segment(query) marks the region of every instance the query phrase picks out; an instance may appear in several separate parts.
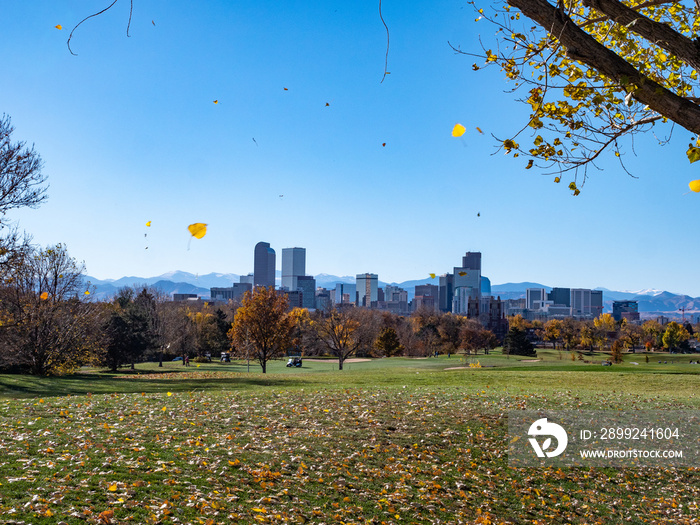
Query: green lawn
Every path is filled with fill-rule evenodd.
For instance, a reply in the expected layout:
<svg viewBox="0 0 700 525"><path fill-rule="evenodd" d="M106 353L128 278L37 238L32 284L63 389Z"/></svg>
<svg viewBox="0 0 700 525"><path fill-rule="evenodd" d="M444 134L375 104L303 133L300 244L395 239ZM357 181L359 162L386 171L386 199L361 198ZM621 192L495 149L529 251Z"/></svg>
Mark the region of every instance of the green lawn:
<svg viewBox="0 0 700 525"><path fill-rule="evenodd" d="M518 469L507 466L505 411L526 408L592 409L697 408L696 392L700 391L700 365L690 365L684 356L625 356L625 364L602 368L600 356L592 356L588 365L549 349L538 353L538 363L496 354L469 359L483 368L470 368L462 357L419 359L394 358L350 363L339 373L336 363L305 360L302 369L285 368L285 361L272 362L266 375L244 363L211 363L187 368L178 363L146 364L112 374L88 369L72 377L52 378L0 375L0 519L2 523L329 523L697 523L700 488L697 469Z"/></svg>

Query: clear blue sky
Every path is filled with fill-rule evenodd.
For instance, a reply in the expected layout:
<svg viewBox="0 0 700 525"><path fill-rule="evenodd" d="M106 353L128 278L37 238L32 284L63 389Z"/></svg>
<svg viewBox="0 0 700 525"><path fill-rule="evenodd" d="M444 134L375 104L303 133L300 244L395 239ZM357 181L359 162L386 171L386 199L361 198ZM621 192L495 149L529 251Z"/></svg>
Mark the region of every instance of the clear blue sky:
<svg viewBox="0 0 700 525"><path fill-rule="evenodd" d="M135 0L130 39L125 36L129 5L126 0L76 29L71 46L79 56L71 56L65 44L71 29L82 18L109 5L110 1L41 0L3 3L3 56L0 111L12 116L16 138L33 142L43 158L50 185L48 202L36 210L24 210L13 215L40 245L64 242L72 256L86 263L88 274L100 278L156 275L177 269L198 274L252 272L254 244L264 239L280 254L284 247L301 246L307 248L307 272L346 275L372 271L385 281L400 281L452 270L466 250L483 252L483 272L493 283L533 281L553 286L597 287L625 290L656 288L700 297L698 226L699 194L684 195L689 181L700 177L684 156L690 134L676 127L672 143L662 149L651 135L638 141L625 160L638 179L630 178L612 161L593 173L577 198L551 176L524 169L525 161L494 153L494 135L505 138L521 127L526 115L497 69L472 72L473 59L455 54L447 43L478 51L478 36L491 41L494 27L475 21L475 13L465 1L424 2L383 0L383 15L390 29L389 74L382 84L386 38L376 2ZM209 234L189 245L188 223L207 222ZM453 139L450 131L457 121L468 127L465 136Z"/></svg>

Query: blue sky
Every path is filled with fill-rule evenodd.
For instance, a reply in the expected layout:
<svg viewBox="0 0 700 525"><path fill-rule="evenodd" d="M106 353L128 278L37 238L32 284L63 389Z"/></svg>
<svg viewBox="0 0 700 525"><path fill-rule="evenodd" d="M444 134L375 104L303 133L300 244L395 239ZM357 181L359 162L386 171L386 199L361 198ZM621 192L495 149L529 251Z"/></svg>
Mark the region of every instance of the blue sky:
<svg viewBox="0 0 700 525"><path fill-rule="evenodd" d="M107 13L86 22L73 33L73 57L65 46L70 30L82 18L109 5L108 1L49 0L3 3L3 71L0 83L0 111L11 116L17 138L33 143L43 158L50 185L48 202L36 210L23 210L11 216L42 245L63 242L97 279L156 275L177 269L199 274L252 272L254 244L264 239L280 254L283 247L301 246L307 248L307 272L346 275L372 271L384 281L401 281L451 271L466 251L482 251L483 271L494 283L532 281L554 286L637 290L651 287L700 297L700 280L696 275L700 253L696 235L700 194L684 195L689 181L700 177L684 156L690 134L676 127L671 144L661 148L652 134L638 139L625 161L637 179L627 176L615 162L603 163L604 171L594 171L577 198L551 176L524 169L525 161L496 153L492 134L505 138L523 126L525 115L498 69L472 71L473 58L455 54L448 43L478 52L478 38L492 40L494 28L480 21L465 0L383 2L383 13L390 30L389 73L382 84L387 37L375 2L225 1L135 0L130 39L125 36L129 3L121 0ZM189 243L188 223L208 223L207 237ZM463 138L450 136L456 121L468 128ZM671 127L655 130L663 137Z"/></svg>

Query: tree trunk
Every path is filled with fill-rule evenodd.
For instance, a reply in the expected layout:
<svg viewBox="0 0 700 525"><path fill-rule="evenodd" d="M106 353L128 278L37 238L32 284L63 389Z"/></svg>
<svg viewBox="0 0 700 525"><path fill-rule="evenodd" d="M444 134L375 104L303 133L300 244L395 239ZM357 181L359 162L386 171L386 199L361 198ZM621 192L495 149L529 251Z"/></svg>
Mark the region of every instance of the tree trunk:
<svg viewBox="0 0 700 525"><path fill-rule="evenodd" d="M341 357L339 357L339 371L342 371L343 369L343 365L344 359Z"/></svg>

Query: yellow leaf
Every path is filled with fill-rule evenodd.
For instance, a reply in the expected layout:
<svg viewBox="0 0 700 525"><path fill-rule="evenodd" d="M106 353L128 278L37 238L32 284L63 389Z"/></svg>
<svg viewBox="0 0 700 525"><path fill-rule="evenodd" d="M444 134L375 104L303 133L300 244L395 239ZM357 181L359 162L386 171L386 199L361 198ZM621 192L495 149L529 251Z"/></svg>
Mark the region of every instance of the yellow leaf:
<svg viewBox="0 0 700 525"><path fill-rule="evenodd" d="M202 238L206 235L207 231L207 224L203 223L193 223L188 226L188 229L192 236L198 239Z"/></svg>
<svg viewBox="0 0 700 525"><path fill-rule="evenodd" d="M56 29L61 30L62 30L62 26L63 25L59 24L55 26Z"/></svg>
<svg viewBox="0 0 700 525"><path fill-rule="evenodd" d="M118 488L116 484L111 484L108 489L110 492L114 492L118 490Z"/></svg>
<svg viewBox="0 0 700 525"><path fill-rule="evenodd" d="M214 104L218 104L218 100L219 99L213 101Z"/></svg>
<svg viewBox="0 0 700 525"><path fill-rule="evenodd" d="M167 396L172 396L172 392L167 392Z"/></svg>
<svg viewBox="0 0 700 525"><path fill-rule="evenodd" d="M150 227L151 226L151 222L153 221L148 221L146 224L147 227Z"/></svg>
<svg viewBox="0 0 700 525"><path fill-rule="evenodd" d="M431 279L433 279L437 276L436 275L435 273L429 273L429 277L430 275Z"/></svg>
<svg viewBox="0 0 700 525"><path fill-rule="evenodd" d="M90 295L90 293L87 289L84 293L84 295Z"/></svg>
<svg viewBox="0 0 700 525"><path fill-rule="evenodd" d="M41 300L47 300L48 298L48 292L43 292L40 296Z"/></svg>
<svg viewBox="0 0 700 525"><path fill-rule="evenodd" d="M463 271L462 271L457 274L460 276L466 276L467 274L467 272Z"/></svg>
<svg viewBox="0 0 700 525"><path fill-rule="evenodd" d="M478 127L476 127L476 130L481 134L483 134L483 131Z"/></svg>
<svg viewBox="0 0 700 525"><path fill-rule="evenodd" d="M161 407L163 408L160 410L165 411L167 410L167 407L163 406L165 407Z"/></svg>
<svg viewBox="0 0 700 525"><path fill-rule="evenodd" d="M559 178L561 177L555 177L554 181L555 183L559 183L561 179Z"/></svg>
<svg viewBox="0 0 700 525"><path fill-rule="evenodd" d="M528 162L527 166L526 164L526 169L530 169L533 166L534 162L531 158Z"/></svg>
<svg viewBox="0 0 700 525"><path fill-rule="evenodd" d="M690 190L697 193L700 192L700 179L696 180L694 180L689 183L689 186Z"/></svg>
<svg viewBox="0 0 700 525"><path fill-rule="evenodd" d="M459 123L457 123L453 128L452 132L452 136L455 137L459 137L463 135L466 131L465 127Z"/></svg>

